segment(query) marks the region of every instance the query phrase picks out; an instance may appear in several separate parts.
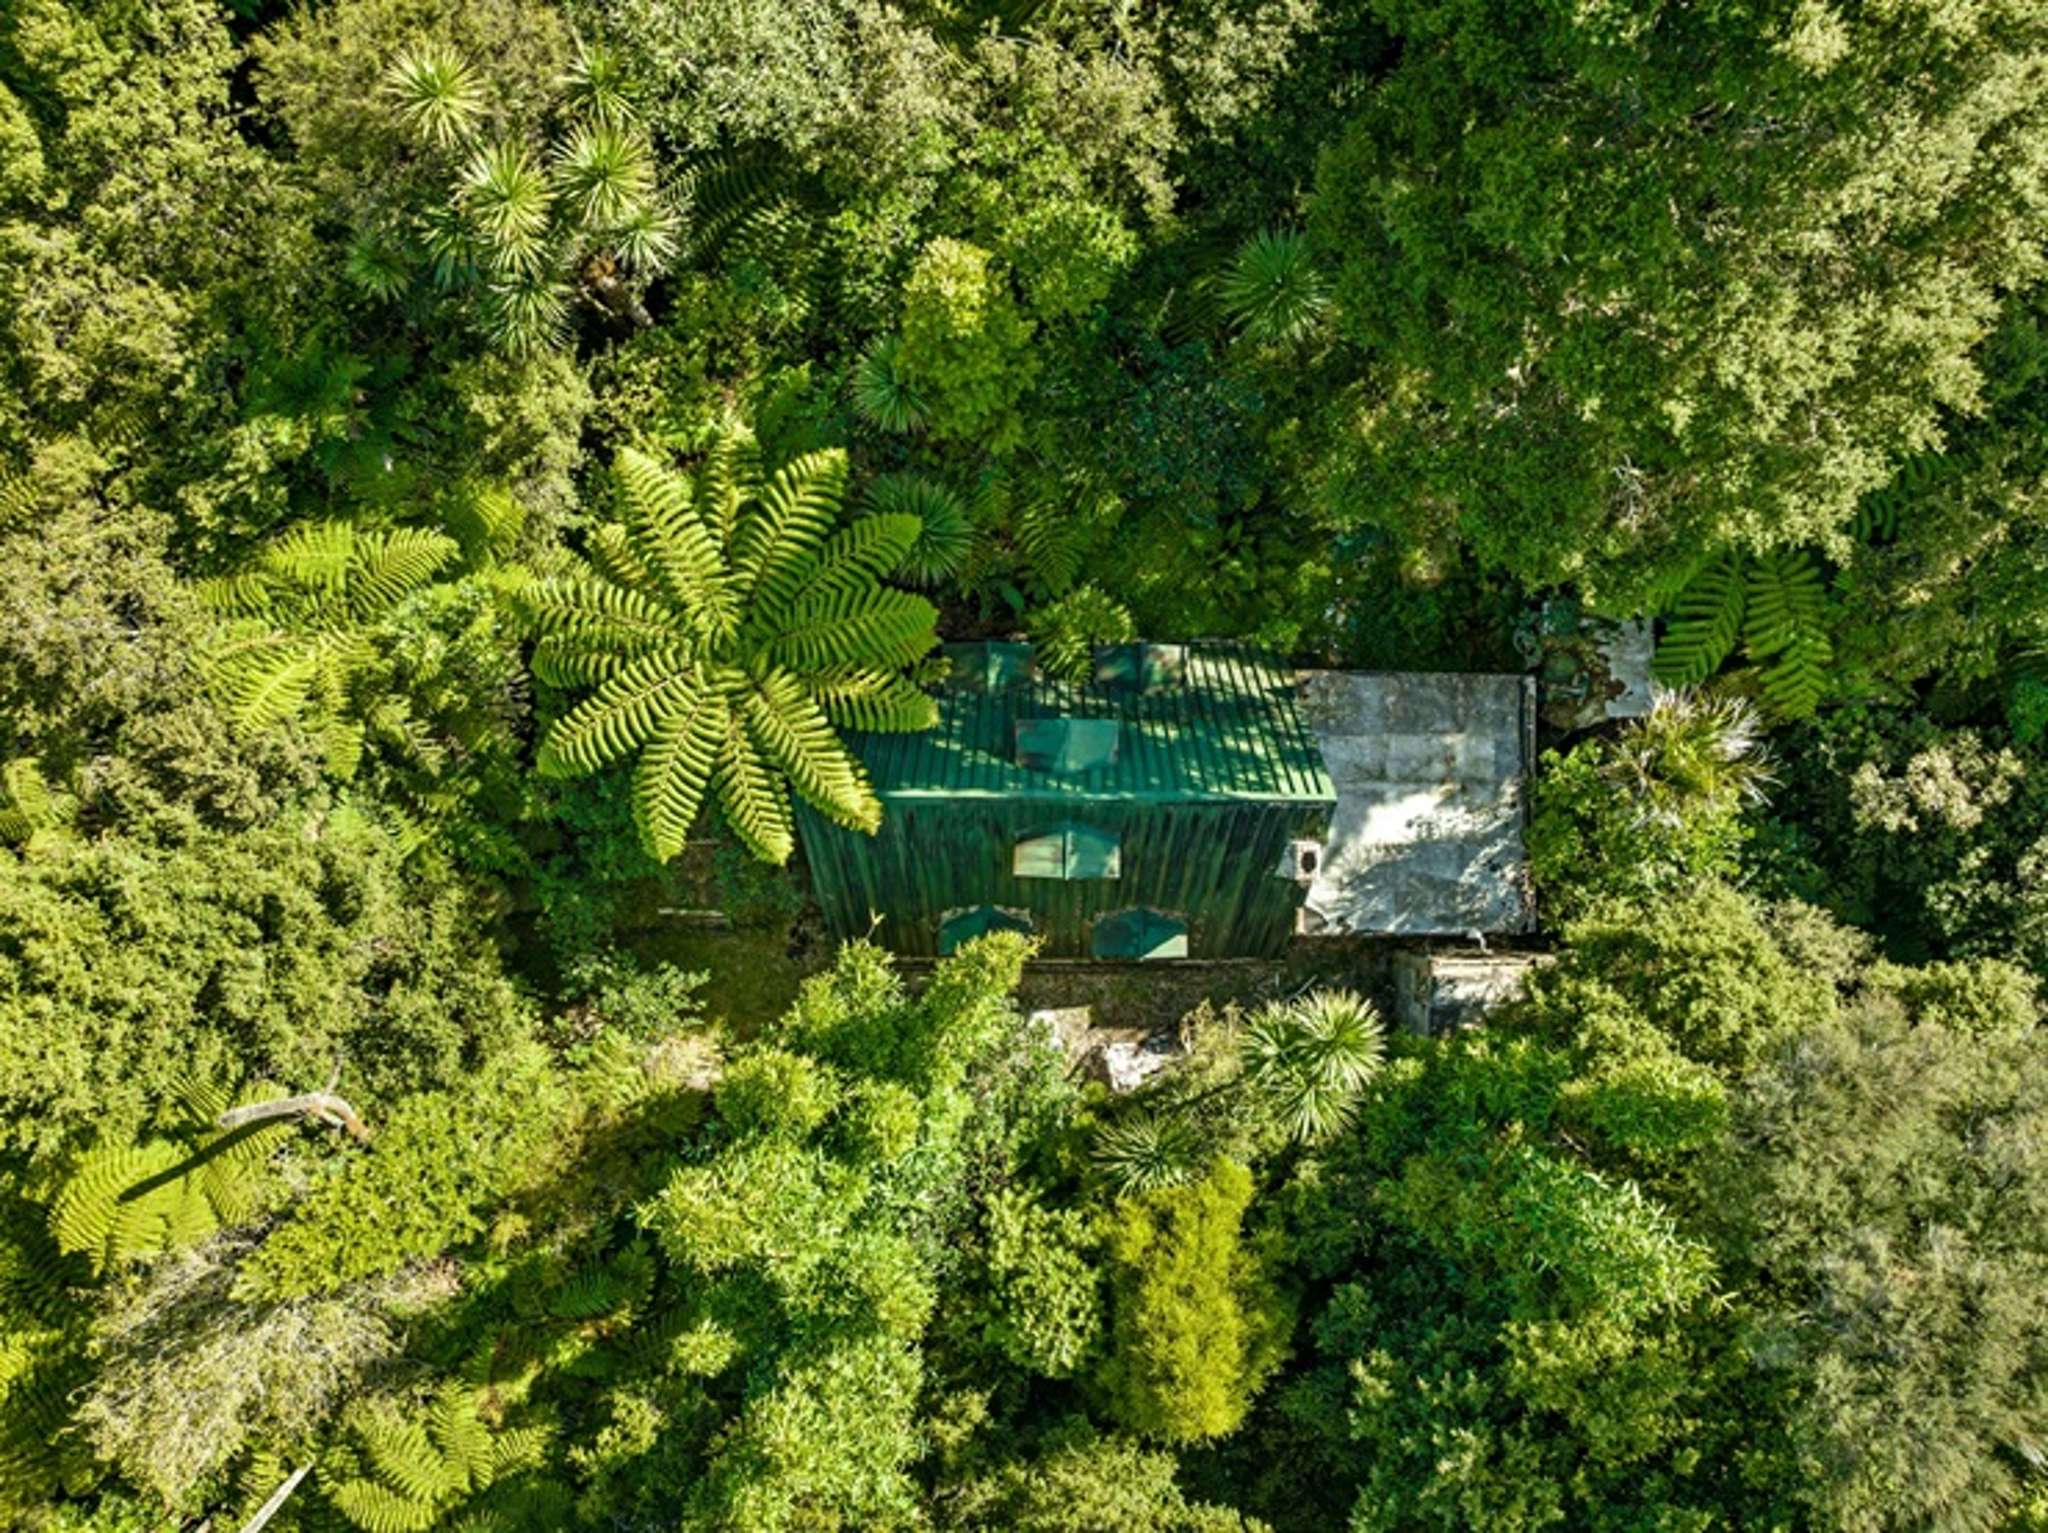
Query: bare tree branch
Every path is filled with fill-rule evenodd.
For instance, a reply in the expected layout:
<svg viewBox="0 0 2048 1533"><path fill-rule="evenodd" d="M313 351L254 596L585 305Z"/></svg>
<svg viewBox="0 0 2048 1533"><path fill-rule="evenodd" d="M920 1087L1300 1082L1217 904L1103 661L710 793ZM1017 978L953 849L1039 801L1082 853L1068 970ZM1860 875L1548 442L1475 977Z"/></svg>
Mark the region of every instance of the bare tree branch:
<svg viewBox="0 0 2048 1533"><path fill-rule="evenodd" d="M312 1468L309 1463L299 1467L281 1484L243 1527L240 1533L260 1533Z"/></svg>
<svg viewBox="0 0 2048 1533"><path fill-rule="evenodd" d="M371 1132L351 1105L343 1098L328 1091L321 1091L228 1109L215 1122L221 1130L232 1130L252 1123L290 1116L310 1117L325 1124L342 1128L361 1143L371 1142Z"/></svg>

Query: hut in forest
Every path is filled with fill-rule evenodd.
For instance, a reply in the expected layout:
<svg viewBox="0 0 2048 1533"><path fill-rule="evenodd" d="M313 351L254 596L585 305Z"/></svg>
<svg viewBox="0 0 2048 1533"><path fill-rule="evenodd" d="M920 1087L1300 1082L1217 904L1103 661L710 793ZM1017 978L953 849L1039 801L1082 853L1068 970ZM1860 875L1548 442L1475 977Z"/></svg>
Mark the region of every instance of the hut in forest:
<svg viewBox="0 0 2048 1533"><path fill-rule="evenodd" d="M1035 933L1048 957L1137 960L1278 955L1290 939L1336 800L1316 739L1296 713L1294 675L1264 655L1231 644L1120 645L1097 651L1092 677L1079 684L1050 679L1035 666L1028 645L949 645L952 668L937 727L926 733L850 736L886 810L877 836L849 833L805 809L799 826L819 903L835 937L868 935L901 955L940 956L977 934L1004 929Z"/></svg>

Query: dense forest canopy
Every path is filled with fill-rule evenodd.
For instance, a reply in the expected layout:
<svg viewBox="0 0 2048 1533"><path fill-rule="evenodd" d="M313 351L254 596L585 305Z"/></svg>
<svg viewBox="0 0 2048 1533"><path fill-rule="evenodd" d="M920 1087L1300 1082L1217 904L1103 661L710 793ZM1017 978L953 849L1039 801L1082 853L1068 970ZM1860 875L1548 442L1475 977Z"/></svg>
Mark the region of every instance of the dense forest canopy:
<svg viewBox="0 0 2048 1533"><path fill-rule="evenodd" d="M2048 8L2020 0L9 0L0 36L0 1523L37 1532L641 1529L1270 1533L1374 1530L2048 1530ZM1662 698L1645 718L1545 732L1526 831L1548 961L1483 1027L1427 1039L1387 1026L1381 973L1280 970L1173 1012L1187 1055L1133 1094L1078 1078L1039 1022L1029 942L997 931L932 966L821 939L795 853L801 815L871 832L884 811L845 733L929 727L950 641L1021 638L1058 675L1129 639L1240 639L1308 667L1538 671L1630 618L1653 622ZM1118 982L1154 1013L1181 992L1141 970Z"/></svg>

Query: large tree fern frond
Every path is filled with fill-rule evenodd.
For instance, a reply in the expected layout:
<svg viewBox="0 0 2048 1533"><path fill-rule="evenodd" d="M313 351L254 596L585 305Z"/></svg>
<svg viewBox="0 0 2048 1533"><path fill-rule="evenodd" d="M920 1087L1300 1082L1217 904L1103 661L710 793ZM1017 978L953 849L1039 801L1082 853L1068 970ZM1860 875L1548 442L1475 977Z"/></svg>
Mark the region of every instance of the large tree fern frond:
<svg viewBox="0 0 2048 1533"><path fill-rule="evenodd" d="M803 672L866 664L890 668L906 667L921 658L936 644L936 609L922 597L886 587L872 587L862 593L817 604L807 603L797 606L773 641L769 652L775 662Z"/></svg>
<svg viewBox="0 0 2048 1533"><path fill-rule="evenodd" d="M695 697L669 704L639 760L634 776L634 808L649 848L657 859L667 860L681 850L694 823L730 722L726 698L712 687L700 684Z"/></svg>
<svg viewBox="0 0 2048 1533"><path fill-rule="evenodd" d="M266 630L235 633L199 656L200 671L240 732L255 733L301 715L320 675L320 653L317 645Z"/></svg>
<svg viewBox="0 0 2048 1533"><path fill-rule="evenodd" d="M259 565L278 582L323 598L339 598L346 586L359 539L355 527L346 521L330 520L297 525L263 550Z"/></svg>
<svg viewBox="0 0 2048 1533"><path fill-rule="evenodd" d="M538 753L537 764L542 775L560 777L587 774L620 759L651 740L662 723L674 713L690 707L701 688L687 657L676 650L658 650L637 659L606 680L593 695L551 725Z"/></svg>
<svg viewBox="0 0 2048 1533"><path fill-rule="evenodd" d="M915 732L935 727L939 714L934 700L903 675L870 667L845 667L806 680L807 689L835 724L868 732Z"/></svg>
<svg viewBox="0 0 2048 1533"><path fill-rule="evenodd" d="M431 582L438 573L458 558L461 549L452 537L422 529L399 529L383 534L357 534L346 574L350 615L359 623L369 622L392 611L403 599Z"/></svg>
<svg viewBox="0 0 2048 1533"><path fill-rule="evenodd" d="M805 560L802 575L787 598L771 599L764 593L757 602L753 618L762 630L770 632L791 610L820 614L852 608L877 589L882 579L899 566L919 537L921 525L915 516L897 513L865 516L837 532Z"/></svg>
<svg viewBox="0 0 2048 1533"><path fill-rule="evenodd" d="M840 740L822 710L804 692L802 686L786 672L772 672L744 697L745 718L750 734L766 758L789 778L796 791L828 817L850 829L872 834L880 825L881 807L858 764Z"/></svg>
<svg viewBox="0 0 2048 1533"><path fill-rule="evenodd" d="M627 515L626 526L641 561L678 605L689 622L707 634L728 634L738 618L733 588L718 541L693 504L694 492L690 479L631 448L621 450L615 464Z"/></svg>
<svg viewBox="0 0 2048 1533"><path fill-rule="evenodd" d="M739 524L742 507L759 496L761 488L760 448L753 432L742 424L730 422L718 434L697 472L698 502L705 516L713 523L722 542L730 545Z"/></svg>
<svg viewBox="0 0 2048 1533"><path fill-rule="evenodd" d="M590 648L576 636L557 633L545 635L535 643L531 658L531 673L552 687L569 688L599 685L628 663L634 653Z"/></svg>
<svg viewBox="0 0 2048 1533"><path fill-rule="evenodd" d="M1059 499L1033 493L1024 498L1013 511L1014 540L1028 567L1050 594L1057 596L1070 589L1081 573L1088 542L1089 524Z"/></svg>
<svg viewBox="0 0 2048 1533"><path fill-rule="evenodd" d="M770 607L788 598L808 567L808 558L829 533L843 503L847 458L842 450L829 449L800 456L775 473L762 489L754 508L740 519L733 537L735 582L742 597Z"/></svg>
<svg viewBox="0 0 2048 1533"><path fill-rule="evenodd" d="M611 582L585 577L535 581L511 598L541 635L559 640L558 649L633 658L655 648L681 647L688 636L669 607L657 598Z"/></svg>
<svg viewBox="0 0 2048 1533"><path fill-rule="evenodd" d="M1717 557L1694 574L1676 598L1651 664L1654 677L1667 687L1680 688L1698 685L1722 666L1742 636L1746 599L1744 560L1732 550Z"/></svg>
<svg viewBox="0 0 2048 1533"><path fill-rule="evenodd" d="M1746 653L1761 666L1760 679L1766 701L1777 715L1791 719L1811 714L1827 691L1833 652L1828 630L1827 592L1821 573L1808 553L1795 550L1775 552L1755 559L1750 572L1743 629Z"/></svg>
<svg viewBox="0 0 2048 1533"><path fill-rule="evenodd" d="M260 569L199 580L191 589L201 605L214 612L232 618L266 618L274 614L276 599L276 588L269 573Z"/></svg>
<svg viewBox="0 0 2048 1533"><path fill-rule="evenodd" d="M774 865L785 864L795 847L795 829L788 791L784 781L762 757L741 716L732 715L720 752L718 770L720 801L728 825L755 856Z"/></svg>
<svg viewBox="0 0 2048 1533"><path fill-rule="evenodd" d="M590 563L606 580L642 593L657 596L659 589L653 573L641 559L626 529L618 523L604 523L591 534L588 544Z"/></svg>

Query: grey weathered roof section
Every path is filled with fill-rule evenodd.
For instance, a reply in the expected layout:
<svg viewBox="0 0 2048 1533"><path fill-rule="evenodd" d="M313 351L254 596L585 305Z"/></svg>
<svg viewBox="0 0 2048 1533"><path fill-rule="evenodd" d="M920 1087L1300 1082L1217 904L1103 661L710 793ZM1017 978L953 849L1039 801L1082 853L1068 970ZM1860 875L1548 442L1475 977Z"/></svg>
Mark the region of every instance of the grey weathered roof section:
<svg viewBox="0 0 2048 1533"><path fill-rule="evenodd" d="M1312 672L1301 680L1298 710L1317 741L1338 797L1320 867L1302 908L1299 927L1306 934L1450 934L1523 932L1535 927L1524 840L1525 788L1533 751L1534 682L1525 676L1427 673Z"/></svg>

